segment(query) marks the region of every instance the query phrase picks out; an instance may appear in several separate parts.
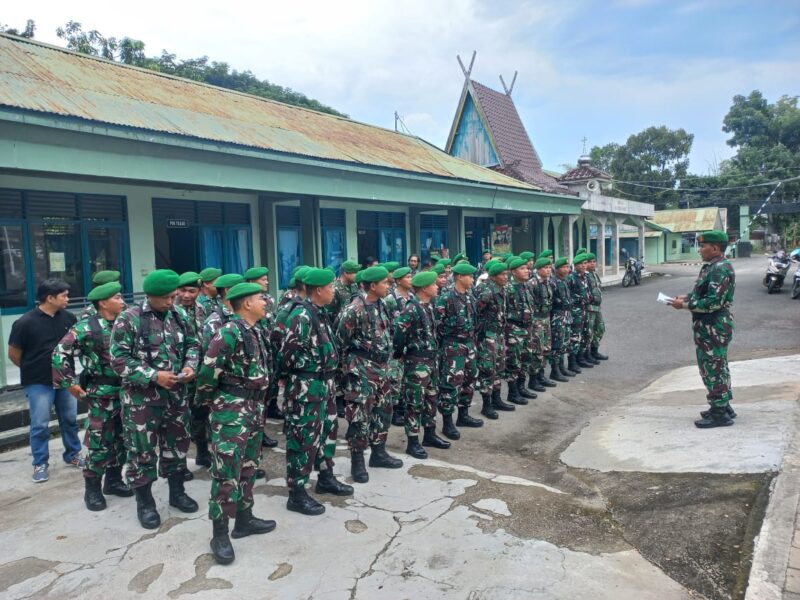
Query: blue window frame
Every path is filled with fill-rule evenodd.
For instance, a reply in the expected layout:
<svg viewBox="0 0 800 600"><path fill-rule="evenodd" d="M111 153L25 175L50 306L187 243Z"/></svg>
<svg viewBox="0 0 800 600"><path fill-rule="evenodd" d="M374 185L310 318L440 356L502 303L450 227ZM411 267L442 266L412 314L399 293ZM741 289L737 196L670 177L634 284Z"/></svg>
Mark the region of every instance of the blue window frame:
<svg viewBox="0 0 800 600"><path fill-rule="evenodd" d="M443 249L448 249L448 217L445 215L438 215L422 214L420 217L420 242L421 246L420 251L421 259L423 263L430 258L431 253L437 253L441 258Z"/></svg>
<svg viewBox="0 0 800 600"><path fill-rule="evenodd" d="M300 207L292 206L276 205L275 209L277 240L277 256L279 289L287 289L292 270L297 266L303 264L302 235L300 224Z"/></svg>
<svg viewBox="0 0 800 600"><path fill-rule="evenodd" d="M346 229L346 213L344 209L329 209L321 208L320 215L322 250L323 261L325 266L330 266L338 273L341 265L347 258Z"/></svg>
<svg viewBox="0 0 800 600"><path fill-rule="evenodd" d="M363 264L369 258L375 258L381 262L395 261L405 264L406 260L406 246L405 213L397 212L357 211L358 249L359 261Z"/></svg>

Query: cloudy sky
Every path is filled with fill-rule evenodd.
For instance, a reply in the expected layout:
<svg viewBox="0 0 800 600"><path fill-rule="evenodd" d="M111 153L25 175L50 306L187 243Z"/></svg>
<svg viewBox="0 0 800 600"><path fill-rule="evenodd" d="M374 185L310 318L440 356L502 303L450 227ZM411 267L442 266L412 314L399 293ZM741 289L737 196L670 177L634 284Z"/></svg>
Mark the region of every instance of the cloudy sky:
<svg viewBox="0 0 800 600"><path fill-rule="evenodd" d="M72 19L106 35L144 40L147 54L154 55L165 49L185 59L204 55L304 93L365 122L392 128L396 110L411 132L441 147L446 141L464 80L455 55L467 61L474 50L478 51L472 78L500 90L499 74L507 81L519 70L513 96L531 138L547 168L558 170L577 159L585 135L589 146L623 141L630 135L654 124L683 129L695 134L690 170L702 174L732 154L720 125L734 95L760 89L772 102L782 95L800 95L800 1L693 0L359 0L274 2L212 1L123 3L91 0L74 3L36 0L6 4L0 14L0 23L21 28L29 17L37 21L36 39L60 45L54 29Z"/></svg>

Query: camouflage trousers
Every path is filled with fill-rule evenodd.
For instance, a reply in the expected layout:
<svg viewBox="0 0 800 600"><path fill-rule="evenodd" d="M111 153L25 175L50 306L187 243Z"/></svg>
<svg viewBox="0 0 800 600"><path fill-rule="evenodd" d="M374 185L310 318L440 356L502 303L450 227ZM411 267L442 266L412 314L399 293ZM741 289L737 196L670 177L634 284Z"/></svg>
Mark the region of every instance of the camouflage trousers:
<svg viewBox="0 0 800 600"><path fill-rule="evenodd" d="M187 386L187 398L190 409L190 431L192 440L197 444L207 442L209 438L209 406L198 402L196 397L194 381Z"/></svg>
<svg viewBox="0 0 800 600"><path fill-rule="evenodd" d="M554 310L551 315L551 332L552 340L551 359L558 360L569 352L569 341L572 322L572 316L570 311L566 310Z"/></svg>
<svg viewBox="0 0 800 600"><path fill-rule="evenodd" d="M256 478L256 471L260 460L262 435L264 405L262 400L246 400L224 392L220 392L209 407L210 444L212 458L210 470L211 480L211 489L209 503L209 519L217 520L223 517L234 518L237 512L253 506L253 488Z"/></svg>
<svg viewBox="0 0 800 600"><path fill-rule="evenodd" d="M592 334L592 348L598 348L601 342L605 332L605 325L601 310L597 310L594 314L595 314L595 318L594 327Z"/></svg>
<svg viewBox="0 0 800 600"><path fill-rule="evenodd" d="M388 364L387 371L389 382L388 394L391 404L395 407L403 402L402 385L404 368L402 359L390 358Z"/></svg>
<svg viewBox="0 0 800 600"><path fill-rule="evenodd" d="M532 322L531 331L531 338L530 353L531 357L529 369L531 373L537 373L547 365L551 351L551 326L549 317L534 317Z"/></svg>
<svg viewBox="0 0 800 600"><path fill-rule="evenodd" d="M478 371L475 346L471 344L451 343L442 349L439 367L439 410L444 415L450 415L454 413L457 407L469 407L474 393L474 386L478 376Z"/></svg>
<svg viewBox="0 0 800 600"><path fill-rule="evenodd" d="M583 307L579 308L575 308L571 311L572 317L572 321L569 332L569 346L568 353L576 355L585 349L585 335L586 315L587 311Z"/></svg>
<svg viewBox="0 0 800 600"><path fill-rule="evenodd" d="M86 466L83 471L85 477L101 477L108 467L122 467L126 459L126 452L124 443L121 410L118 396L99 398L89 396L88 401L88 412L84 442L87 449Z"/></svg>
<svg viewBox="0 0 800 600"><path fill-rule="evenodd" d="M393 408L389 391L390 384L387 374L387 366L353 354L349 359L345 388L345 417L348 422L346 437L350 451L364 451L368 446L386 442L391 421Z"/></svg>
<svg viewBox="0 0 800 600"><path fill-rule="evenodd" d="M693 318L693 336L696 349L696 355L701 378L707 390L707 397L709 404L713 406L724 407L732 400L731 382L727 356L728 348L733 336L734 328L733 320L729 314L723 317L711 317Z"/></svg>
<svg viewBox="0 0 800 600"><path fill-rule="evenodd" d="M509 323L506 328L506 344L507 348L505 378L510 381L515 381L526 374L529 368L531 359L530 350L530 346L531 332L530 328L517 324Z"/></svg>
<svg viewBox="0 0 800 600"><path fill-rule="evenodd" d="M174 472L186 469L186 456L190 442L188 431L189 412L186 403L162 405L125 403L123 407L123 425L127 455L127 482L133 487L139 487L157 479L158 476L167 477Z"/></svg>
<svg viewBox="0 0 800 600"><path fill-rule="evenodd" d="M285 390L286 408L284 429L286 436L287 483L290 489L305 485L313 468L320 470L333 470L338 430L337 408L335 402L336 384L334 378L318 378L311 375L298 375L294 374L287 377Z"/></svg>
<svg viewBox="0 0 800 600"><path fill-rule="evenodd" d="M582 350L586 350L596 346L594 339L594 335L597 323L598 312L589 310L585 313L586 321L585 319L583 338Z"/></svg>
<svg viewBox="0 0 800 600"><path fill-rule="evenodd" d="M405 432L407 436L419 436L421 429L435 427L438 391L437 381L438 377L434 359L416 358L406 358L404 367L403 384L403 390L405 409Z"/></svg>
<svg viewBox="0 0 800 600"><path fill-rule="evenodd" d="M480 349L476 359L478 374L478 390L481 395L491 394L493 389L500 389L502 379L506 366L506 349L505 338L503 332L486 331L484 336L477 344Z"/></svg>

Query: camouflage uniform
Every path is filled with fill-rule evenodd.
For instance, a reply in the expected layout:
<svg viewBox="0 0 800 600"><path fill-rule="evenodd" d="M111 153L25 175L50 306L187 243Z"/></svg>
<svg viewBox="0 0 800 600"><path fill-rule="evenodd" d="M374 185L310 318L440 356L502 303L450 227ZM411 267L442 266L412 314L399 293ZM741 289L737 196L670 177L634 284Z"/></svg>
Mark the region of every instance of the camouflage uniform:
<svg viewBox="0 0 800 600"><path fill-rule="evenodd" d="M270 344L272 352L276 359L275 368L268 393L269 398L278 397L279 391L279 380L283 379L283 375L280 362L277 357L282 348L289 320L291 313L304 301L294 293L290 295L284 294L280 303L279 301L277 312L275 316L274 325L269 335ZM282 409L285 413L286 410L286 398L284 393L284 401Z"/></svg>
<svg viewBox="0 0 800 600"><path fill-rule="evenodd" d="M478 326L476 306L474 296L469 292L461 294L454 287L442 292L437 298L435 308L437 315L437 332L441 350L440 354L439 377L440 403L439 408L443 415L452 415L458 406L466 408L470 406L474 391L473 387L478 377L478 369L476 359L476 338Z"/></svg>
<svg viewBox="0 0 800 600"><path fill-rule="evenodd" d="M548 281L542 281L537 278L537 282L533 285L531 290L533 306L531 357L531 373L537 373L545 367L550 356L552 344L551 323L551 312L553 304L553 288Z"/></svg>
<svg viewBox="0 0 800 600"><path fill-rule="evenodd" d="M552 342L551 357L552 361L560 361L569 351L569 344L572 321L572 297L567 282L567 278L561 279L557 276L552 276L549 282L552 292L551 330Z"/></svg>
<svg viewBox="0 0 800 600"><path fill-rule="evenodd" d="M384 301L380 300L373 303L357 295L341 314L337 328L336 337L345 362L345 411L349 426L346 435L350 451L360 452L366 449L368 444L373 445L385 443L392 416L392 405L389 396L388 361L392 353L392 344L390 320Z"/></svg>
<svg viewBox="0 0 800 600"><path fill-rule="evenodd" d="M732 304L735 287L735 274L732 264L723 257L719 257L704 263L687 302L687 308L692 312L693 324L693 335L700 374L707 391L707 399L712 406L725 407L732 399L730 376L727 357L727 349L734 332L733 318L729 310Z"/></svg>
<svg viewBox="0 0 800 600"><path fill-rule="evenodd" d="M202 444L208 441L208 407L197 401L196 394L196 381L194 380L185 385L190 411L190 434L195 444ZM196 302L190 307L176 306L176 309L184 315L193 328L195 338L200 339L207 316L203 306ZM201 346L200 360L202 360L202 348Z"/></svg>
<svg viewBox="0 0 800 600"><path fill-rule="evenodd" d="M421 428L435 427L438 390L437 346L434 309L430 303L421 303L412 295L394 322L393 344L395 356L402 356L403 372L402 386L405 409L405 432L407 436L418 436Z"/></svg>
<svg viewBox="0 0 800 600"><path fill-rule="evenodd" d="M269 383L270 352L258 325L250 326L239 315L233 314L215 333L208 344L198 376L197 393L202 402L209 405L210 436L212 457L210 472L212 480L209 504L209 517L213 520L236 517L237 513L251 508L253 504L253 488L260 457L264 407L263 398Z"/></svg>
<svg viewBox="0 0 800 600"><path fill-rule="evenodd" d="M402 383L404 366L402 360L397 359L392 356L389 360L387 369L388 373L389 385L387 392L388 399L394 410L402 400ZM396 295L395 289L392 289L383 300L385 304L389 318L389 327L390 335L393 330L394 322L396 318L400 313L407 300L401 296Z"/></svg>
<svg viewBox="0 0 800 600"><path fill-rule="evenodd" d="M307 300L296 305L289 318L282 347L277 360L285 379L286 410L285 415L287 478L289 489L306 485L313 466L321 470L333 470L338 428L334 380L339 361L339 357L331 328L325 320L319 308Z"/></svg>
<svg viewBox="0 0 800 600"><path fill-rule="evenodd" d="M87 448L86 465L83 475L101 477L108 467L123 467L126 458L119 398L120 379L112 369L109 347L113 323L101 317L94 311L92 315L75 323L54 349L52 357L53 386L63 390L80 383L87 395L88 414L84 444ZM75 370L75 359L76 355L84 368L79 380Z"/></svg>
<svg viewBox="0 0 800 600"><path fill-rule="evenodd" d="M588 307L590 303L590 296L585 275L583 276L579 275L577 271L574 271L566 277L567 284L572 298L572 322L570 330L570 354L576 356L586 349L586 330Z"/></svg>
<svg viewBox="0 0 800 600"><path fill-rule="evenodd" d="M505 376L508 381L515 381L527 374L530 364L530 347L533 304L531 296L531 288L528 282L518 282L512 278L508 285L507 302L507 315L505 331L505 339L507 347L506 366Z"/></svg>
<svg viewBox="0 0 800 600"><path fill-rule="evenodd" d="M477 333L476 346L481 349L476 360L478 372L478 392L483 395L491 394L493 390L500 390L502 378L505 372L506 356L505 332L507 309L507 289L501 288L490 278L482 281L474 289L476 301L476 314L477 320L480 325Z"/></svg>
<svg viewBox="0 0 800 600"><path fill-rule="evenodd" d="M207 319L211 313L222 309L222 304L217 297L212 298L200 292L196 299L196 304L202 307L202 308Z"/></svg>
<svg viewBox="0 0 800 600"><path fill-rule="evenodd" d="M602 298L602 286L600 276L595 272L587 271L586 275L589 288L591 302L589 306L590 324L589 323L590 331L591 348L597 351L605 332L605 325L601 310Z"/></svg>
<svg viewBox="0 0 800 600"><path fill-rule="evenodd" d="M158 386L156 380L158 370L178 373L184 368L198 369L199 345L191 325L174 309L157 315L146 300L141 304L130 307L116 319L112 332L110 349L112 368L122 380L121 394L124 431L128 462L127 479L132 488L143 486L157 478L156 464L158 460L158 475L164 477L186 468L186 454L189 446L188 423L188 405L183 384L177 384L171 391ZM144 340L143 326L148 333ZM158 457L155 449L156 445L160 448Z"/></svg>

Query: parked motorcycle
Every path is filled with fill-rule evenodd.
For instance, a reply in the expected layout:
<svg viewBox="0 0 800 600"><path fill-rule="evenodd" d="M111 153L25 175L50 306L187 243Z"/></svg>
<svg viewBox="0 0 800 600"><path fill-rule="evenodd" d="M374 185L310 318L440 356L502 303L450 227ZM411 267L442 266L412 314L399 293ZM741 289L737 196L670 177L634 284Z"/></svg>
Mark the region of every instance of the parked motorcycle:
<svg viewBox="0 0 800 600"><path fill-rule="evenodd" d="M769 257L769 261L766 273L762 283L767 289L767 293L771 294L779 291L783 284L790 265L790 261L785 251L781 250Z"/></svg>
<svg viewBox="0 0 800 600"><path fill-rule="evenodd" d="M627 251L623 249L622 253L627 256L625 263L625 273L622 280L623 287L629 287L633 283L638 286L641 282L642 271L644 266L644 262L633 256L628 256Z"/></svg>
<svg viewBox="0 0 800 600"><path fill-rule="evenodd" d="M799 263L795 270L794 277L794 281L791 292L791 299L797 299L800 295L800 253L796 254L792 252L792 261Z"/></svg>

